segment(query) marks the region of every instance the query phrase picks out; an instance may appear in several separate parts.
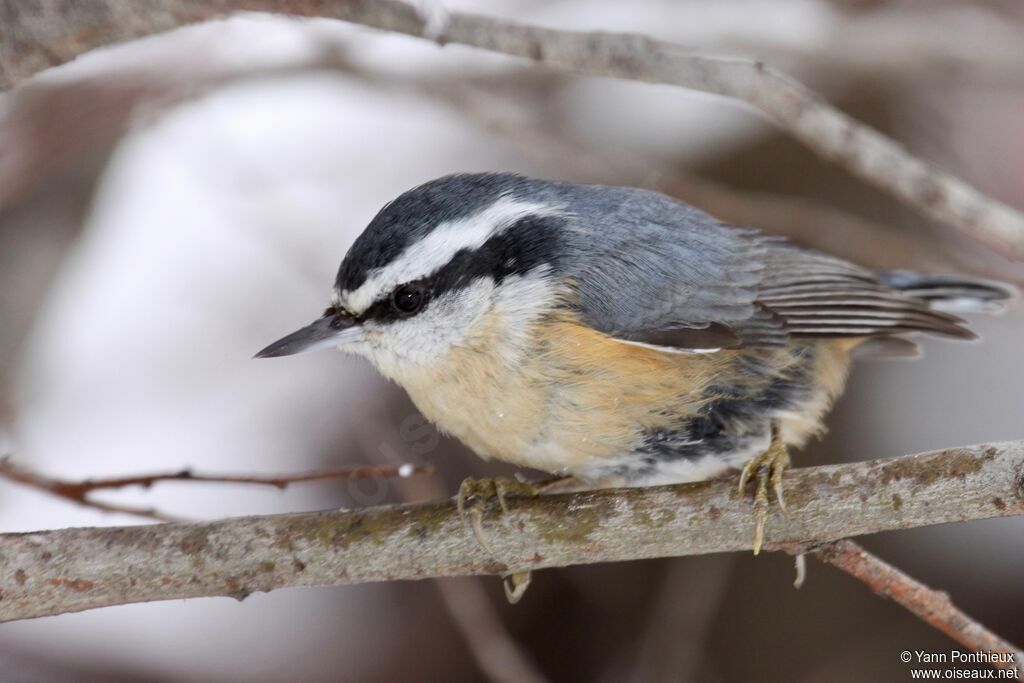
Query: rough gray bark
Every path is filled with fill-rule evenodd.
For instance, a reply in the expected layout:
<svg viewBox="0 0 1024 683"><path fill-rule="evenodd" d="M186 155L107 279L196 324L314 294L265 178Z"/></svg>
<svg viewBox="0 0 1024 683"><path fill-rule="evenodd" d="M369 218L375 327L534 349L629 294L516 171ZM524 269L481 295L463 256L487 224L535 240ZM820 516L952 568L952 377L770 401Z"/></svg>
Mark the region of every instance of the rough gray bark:
<svg viewBox="0 0 1024 683"><path fill-rule="evenodd" d="M498 574L548 567L751 549L753 522L749 502L738 500L733 478L680 486L603 491L512 499L510 512L503 518L492 500L483 526L495 556L485 551L464 524L451 501L366 509L238 518L199 523L71 529L0 535L0 622L127 603L209 596L245 597L251 593L291 586L339 585L365 582L476 574ZM786 474L788 517L774 513L768 523L765 548L798 552L850 536L942 523L1024 514L1024 441L980 445L884 460L794 470Z"/></svg>
<svg viewBox="0 0 1024 683"><path fill-rule="evenodd" d="M899 143L843 114L798 82L756 61L705 57L689 53L684 47L640 35L552 30L479 15L438 10L429 18L401 0L29 0L0 0L0 87L8 88L48 66L61 64L89 50L246 10L272 12L297 16L333 18L446 43L457 43L535 61L551 68L580 75L601 76L672 85L736 98L758 108L782 129L820 155L831 160L922 213L961 230L1011 258L1024 260L1024 215L984 195L962 181L909 154Z"/></svg>

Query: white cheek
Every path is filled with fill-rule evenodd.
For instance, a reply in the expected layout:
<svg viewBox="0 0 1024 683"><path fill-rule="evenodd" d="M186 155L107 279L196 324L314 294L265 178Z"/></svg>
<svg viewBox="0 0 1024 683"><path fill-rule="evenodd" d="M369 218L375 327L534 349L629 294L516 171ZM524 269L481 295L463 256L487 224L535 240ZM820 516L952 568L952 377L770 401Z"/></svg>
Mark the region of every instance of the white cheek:
<svg viewBox="0 0 1024 683"><path fill-rule="evenodd" d="M529 343L532 330L532 323L541 315L549 311L556 299L555 286L549 275L550 267L545 264L535 268L525 275L507 277L498 291L493 304L493 308L497 318L503 322L503 330L509 347L522 348Z"/></svg>
<svg viewBox="0 0 1024 683"><path fill-rule="evenodd" d="M365 356L384 374L400 383L417 375L444 367L451 349L481 341L474 336L485 335L487 352L495 354L494 361L514 367L521 362L532 341L533 322L549 309L554 299L554 285L547 277L548 267L540 267L525 276L509 276L497 287L491 278L479 278L464 289L431 303L423 312L409 319L378 325L367 323L360 346L347 349ZM480 324L486 314L488 324Z"/></svg>
<svg viewBox="0 0 1024 683"><path fill-rule="evenodd" d="M383 374L400 381L407 373L428 370L440 364L452 348L462 343L491 306L495 288L494 281L482 277L455 294L432 302L424 311L408 319L382 324L367 323L364 332L364 343L351 350L369 358Z"/></svg>

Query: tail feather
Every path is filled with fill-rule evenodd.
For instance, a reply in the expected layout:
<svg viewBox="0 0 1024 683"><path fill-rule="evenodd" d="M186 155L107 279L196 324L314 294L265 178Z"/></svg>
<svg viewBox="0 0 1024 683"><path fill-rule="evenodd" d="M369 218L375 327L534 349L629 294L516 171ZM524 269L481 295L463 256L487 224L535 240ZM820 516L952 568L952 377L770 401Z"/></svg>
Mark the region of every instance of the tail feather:
<svg viewBox="0 0 1024 683"><path fill-rule="evenodd" d="M948 324L948 328L938 329L933 327L929 330L947 336L968 340L978 338L956 314L977 312L995 314L1002 312L1012 300L1019 296L1015 287L1000 282L959 276L925 275L907 271L892 271L878 274L879 279L889 287L926 304L929 314ZM867 338L853 350L853 359L865 359L913 358L921 355L921 349L913 340L894 335L885 335ZM917 331L929 331L921 326Z"/></svg>
<svg viewBox="0 0 1024 683"><path fill-rule="evenodd" d="M960 276L926 275L905 271L893 271L880 274L881 279L889 286L909 296L926 301L933 310L951 313L966 313L977 312L995 314L1002 312L1007 307L1008 303L1017 297L1017 290L1012 286L1001 282Z"/></svg>

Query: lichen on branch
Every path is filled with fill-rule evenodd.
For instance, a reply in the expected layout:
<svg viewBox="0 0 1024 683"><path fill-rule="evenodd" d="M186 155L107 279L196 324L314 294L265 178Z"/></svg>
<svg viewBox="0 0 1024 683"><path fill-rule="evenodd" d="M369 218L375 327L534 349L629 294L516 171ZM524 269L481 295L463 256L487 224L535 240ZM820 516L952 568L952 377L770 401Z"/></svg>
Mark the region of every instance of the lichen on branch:
<svg viewBox="0 0 1024 683"><path fill-rule="evenodd" d="M732 477L693 484L514 498L506 515L493 500L487 507L484 526L493 555L480 546L451 501L345 510L126 527L66 529L0 536L0 622L120 604L208 596L244 597L251 593L291 586L331 585L478 574L496 574L590 563L749 550L754 531L748 501L739 499ZM958 448L885 460L791 470L786 476L788 514L774 514L768 521L765 549L800 552L830 541L876 532L975 519L1024 514L1024 441Z"/></svg>

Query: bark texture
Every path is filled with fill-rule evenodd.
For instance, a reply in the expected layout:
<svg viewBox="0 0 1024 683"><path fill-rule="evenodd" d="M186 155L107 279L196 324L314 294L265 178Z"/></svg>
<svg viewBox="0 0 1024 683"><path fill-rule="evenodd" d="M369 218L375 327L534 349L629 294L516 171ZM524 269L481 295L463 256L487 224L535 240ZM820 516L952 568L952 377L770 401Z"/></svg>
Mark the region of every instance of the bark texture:
<svg viewBox="0 0 1024 683"><path fill-rule="evenodd" d="M80 528L0 535L0 622L128 603L210 596L246 597L249 593L293 586L312 586L478 574L494 574L579 564L745 550L752 548L753 522L749 501L739 500L732 477L720 480L667 487L613 490L512 499L505 515L493 499L486 505L484 531L493 555L478 543L451 501L371 508L126 527ZM822 543L882 531L1024 513L1024 441L980 445L877 461L792 470L785 476L788 516L774 512L768 522L765 548L793 552L812 551Z"/></svg>

